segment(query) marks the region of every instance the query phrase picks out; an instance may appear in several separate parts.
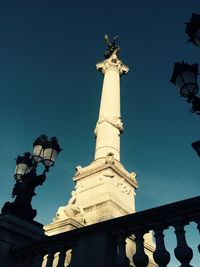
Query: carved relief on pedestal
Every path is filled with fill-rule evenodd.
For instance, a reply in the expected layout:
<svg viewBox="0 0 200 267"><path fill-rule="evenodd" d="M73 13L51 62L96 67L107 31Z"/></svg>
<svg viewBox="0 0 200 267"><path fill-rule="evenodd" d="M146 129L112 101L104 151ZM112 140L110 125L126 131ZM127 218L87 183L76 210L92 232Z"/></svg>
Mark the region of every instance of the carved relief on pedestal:
<svg viewBox="0 0 200 267"><path fill-rule="evenodd" d="M111 179L115 177L115 175L111 172L108 171L102 175L107 178L111 178Z"/></svg>
<svg viewBox="0 0 200 267"><path fill-rule="evenodd" d="M130 186L126 183L124 178L118 178L114 181L114 185L121 191L119 192L125 193L129 195L131 191L131 190Z"/></svg>

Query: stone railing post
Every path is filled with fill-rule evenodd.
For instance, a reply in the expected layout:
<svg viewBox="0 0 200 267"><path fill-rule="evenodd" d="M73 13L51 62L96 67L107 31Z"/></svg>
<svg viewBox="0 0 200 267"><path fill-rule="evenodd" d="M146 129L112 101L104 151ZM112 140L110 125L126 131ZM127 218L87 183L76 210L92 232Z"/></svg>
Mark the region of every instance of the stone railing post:
<svg viewBox="0 0 200 267"><path fill-rule="evenodd" d="M185 231L184 229L185 223L184 223L180 221L180 222L173 223L174 229L175 227L175 232L177 240L177 246L174 250L175 255L178 260L180 261L181 265L180 267L192 267L190 264L190 262L193 257L193 253L192 249L188 246L185 235Z"/></svg>
<svg viewBox="0 0 200 267"><path fill-rule="evenodd" d="M129 267L129 260L126 255L126 236L124 232L117 232L119 233L114 233L115 237L116 247L115 245L115 250L116 250L114 255L115 255L114 263L114 267Z"/></svg>
<svg viewBox="0 0 200 267"><path fill-rule="evenodd" d="M147 267L148 263L149 263L149 259L147 255L145 254L144 247L144 239L143 237L146 232L145 232L141 229L142 230L138 230L134 231L136 246L136 252L133 257L133 263L138 267Z"/></svg>
<svg viewBox="0 0 200 267"><path fill-rule="evenodd" d="M153 254L154 261L160 266L158 267L166 267L170 261L170 254L166 249L164 241L164 236L163 231L165 230L161 227L163 226L156 226L154 229L154 235L156 243L156 249L154 253Z"/></svg>
<svg viewBox="0 0 200 267"><path fill-rule="evenodd" d="M66 256L66 252L67 250L65 246L63 246L59 248L59 253L58 257L59 257L57 266L55 267L64 267Z"/></svg>
<svg viewBox="0 0 200 267"><path fill-rule="evenodd" d="M53 266L54 256L57 251L53 250L55 249L50 248L48 251L47 262L45 267L52 267Z"/></svg>
<svg viewBox="0 0 200 267"><path fill-rule="evenodd" d="M128 267L132 262L132 260L129 265L129 260L134 252L133 260L133 265L139 267L156 266L163 267L167 267L170 260L170 255L165 246L164 231L170 227L174 227L177 241L177 245L174 250L175 256L180 263L180 267L192 267L190 263L193 257L193 251L188 245L186 240L184 227L190 222L195 222L200 232L200 196L189 199L169 204L133 214L128 215L70 231L52 236L47 236L21 247L14 247L10 252L12 263L5 266L8 267L42 267L43 256L45 255L43 265L46 267L51 267L54 265L57 267L65 267L67 262L69 267L89 267L95 265L95 267ZM145 242L151 236L144 235L153 230L154 232L156 247L155 252L153 247L146 247ZM126 242L133 241L132 247L129 251L126 246ZM198 248L200 252L200 244Z"/></svg>
<svg viewBox="0 0 200 267"><path fill-rule="evenodd" d="M71 259L69 264L68 267L75 267L75 263L76 253L76 249L75 245L72 249L71 254Z"/></svg>

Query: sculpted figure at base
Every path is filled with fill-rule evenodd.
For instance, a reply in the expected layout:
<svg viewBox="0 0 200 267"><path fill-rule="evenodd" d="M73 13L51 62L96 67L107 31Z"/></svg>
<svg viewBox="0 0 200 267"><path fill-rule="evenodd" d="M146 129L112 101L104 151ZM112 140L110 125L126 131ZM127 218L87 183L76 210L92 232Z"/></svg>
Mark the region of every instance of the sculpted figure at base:
<svg viewBox="0 0 200 267"><path fill-rule="evenodd" d="M68 202L67 206L60 207L57 212L56 215L56 216L53 220L54 222L65 219L70 218L74 219L81 223L85 224L84 212L82 208L80 206L76 205L76 199L77 193L74 189L71 194L71 197L69 201Z"/></svg>

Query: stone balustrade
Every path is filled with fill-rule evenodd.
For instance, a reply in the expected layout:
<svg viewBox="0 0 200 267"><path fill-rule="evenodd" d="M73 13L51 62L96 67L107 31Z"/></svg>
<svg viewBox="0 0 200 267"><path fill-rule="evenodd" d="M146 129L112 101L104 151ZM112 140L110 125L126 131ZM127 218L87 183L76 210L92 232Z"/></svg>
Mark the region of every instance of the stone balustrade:
<svg viewBox="0 0 200 267"><path fill-rule="evenodd" d="M39 267L43 266L50 267L54 266L61 267L67 266L72 267L129 267L129 260L126 255L126 241L127 237L133 236L137 250L133 256L133 262L136 267L158 266L162 267L166 267L170 261L170 254L167 250L165 243L164 233L169 227L173 226L177 244L174 253L176 258L180 263L180 267L191 267L190 262L193 257L193 252L187 243L184 227L194 221L197 227L197 235L200 230L200 196L189 199L158 207L95 224L53 236L46 236L40 240L35 241L30 244L20 248L13 249L13 254L17 261L17 267ZM145 253L144 246L144 234L152 230L154 234L156 248L153 254L154 260L157 265L150 263L148 257ZM69 252L66 257L66 251L72 251L69 264L66 263L67 256L69 261ZM47 259L43 261L44 255L47 255ZM198 248L200 253L200 244Z"/></svg>

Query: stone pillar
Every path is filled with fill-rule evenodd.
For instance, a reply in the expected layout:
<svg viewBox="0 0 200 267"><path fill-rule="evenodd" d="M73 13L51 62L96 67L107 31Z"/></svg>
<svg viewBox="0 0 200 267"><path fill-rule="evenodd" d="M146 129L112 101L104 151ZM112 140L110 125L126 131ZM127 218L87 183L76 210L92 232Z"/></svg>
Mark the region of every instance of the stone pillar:
<svg viewBox="0 0 200 267"><path fill-rule="evenodd" d="M109 154L113 154L116 160L120 161L120 134L123 130L123 125L121 120L120 105L120 75L128 72L128 67L124 65L118 58L116 53L114 52L109 58L100 63L96 65L97 69L101 71L104 75L104 79L100 106L99 117L95 130L96 139L96 143L95 160L102 158L105 158Z"/></svg>
<svg viewBox="0 0 200 267"><path fill-rule="evenodd" d="M25 245L32 241L32 240L41 238L44 236L43 225L40 225L42 224L36 222L30 223L14 216L12 215L6 214L8 215L0 215L0 262L4 264L2 265L8 267L13 267L17 266L17 264L16 260L13 256L12 251L13 248Z"/></svg>
<svg viewBox="0 0 200 267"><path fill-rule="evenodd" d="M113 242L109 235L109 234L104 231L96 231L98 232L89 233L77 241L77 244L74 255L74 260L73 257L73 252L72 255L72 260L73 262L72 267L78 266L79 267L93 266L98 267L108 267L113 266L113 261L112 263L113 257Z"/></svg>

